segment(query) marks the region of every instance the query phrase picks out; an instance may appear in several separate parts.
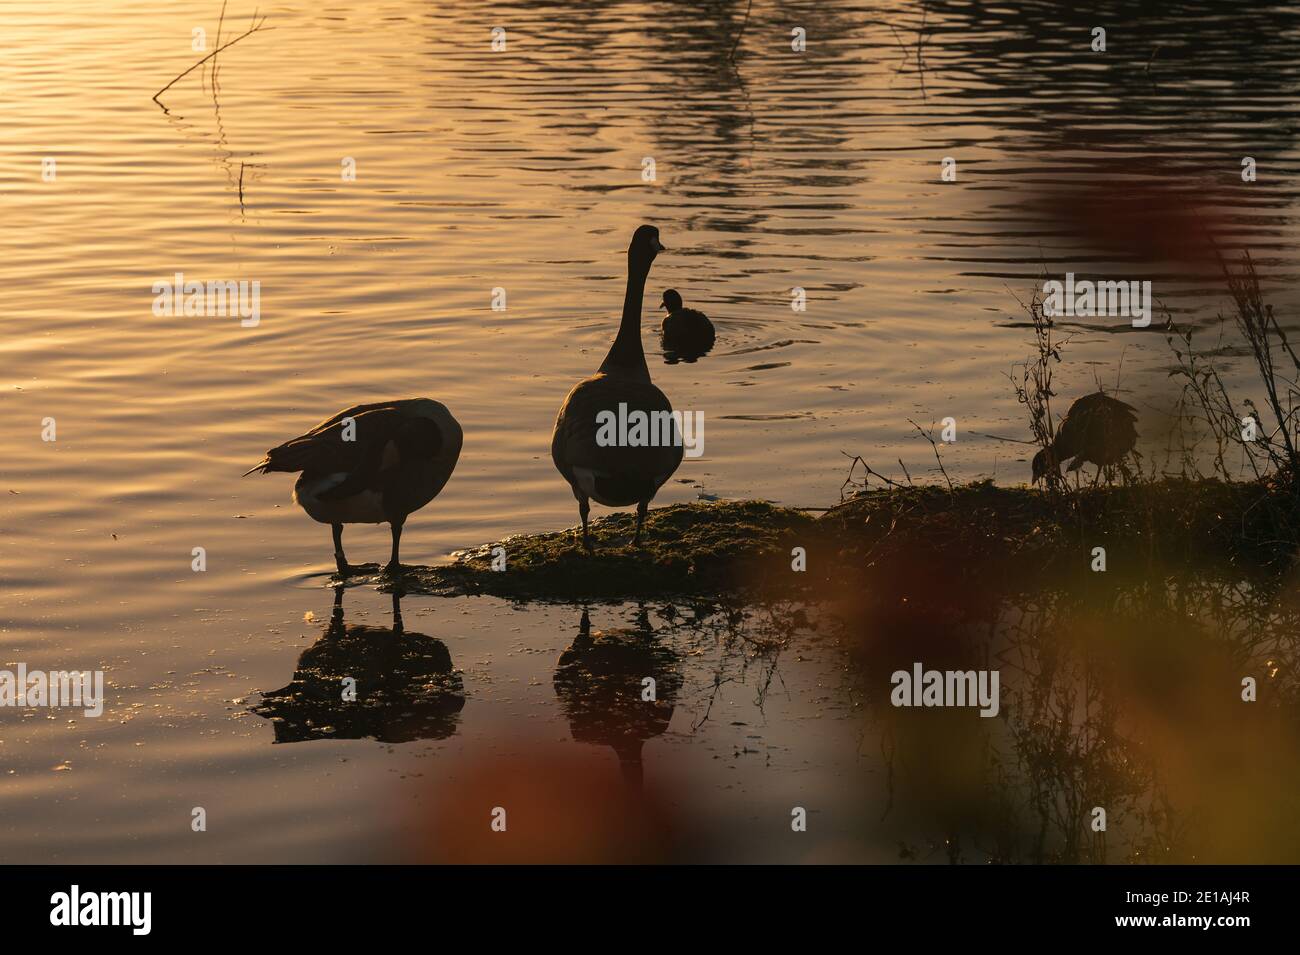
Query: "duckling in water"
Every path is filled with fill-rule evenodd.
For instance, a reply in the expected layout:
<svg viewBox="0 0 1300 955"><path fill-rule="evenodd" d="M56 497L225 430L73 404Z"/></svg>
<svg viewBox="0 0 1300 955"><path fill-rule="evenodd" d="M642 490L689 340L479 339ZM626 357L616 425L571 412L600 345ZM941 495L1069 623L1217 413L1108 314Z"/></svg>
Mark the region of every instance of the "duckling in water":
<svg viewBox="0 0 1300 955"><path fill-rule="evenodd" d="M661 335L665 356L670 362L675 359L691 362L704 355L713 347L715 340L714 326L703 312L683 307L683 301L677 290L669 289L664 292L661 307L669 311L661 324Z"/></svg>

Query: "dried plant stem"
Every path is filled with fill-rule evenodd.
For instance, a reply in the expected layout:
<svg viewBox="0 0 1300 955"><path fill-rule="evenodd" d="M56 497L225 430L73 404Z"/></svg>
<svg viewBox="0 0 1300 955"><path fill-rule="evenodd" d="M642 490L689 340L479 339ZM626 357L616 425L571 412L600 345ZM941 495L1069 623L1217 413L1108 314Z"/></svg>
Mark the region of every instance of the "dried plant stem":
<svg viewBox="0 0 1300 955"><path fill-rule="evenodd" d="M736 52L747 27L749 20L753 0L749 0L741 26L736 36L729 54L729 60L734 64Z"/></svg>
<svg viewBox="0 0 1300 955"><path fill-rule="evenodd" d="M221 52L251 35L264 29L273 31L274 27L264 27L265 17L256 19L247 31L233 39L217 47L210 53L176 76L156 93L151 98L162 107L159 97L177 82L216 56Z"/></svg>

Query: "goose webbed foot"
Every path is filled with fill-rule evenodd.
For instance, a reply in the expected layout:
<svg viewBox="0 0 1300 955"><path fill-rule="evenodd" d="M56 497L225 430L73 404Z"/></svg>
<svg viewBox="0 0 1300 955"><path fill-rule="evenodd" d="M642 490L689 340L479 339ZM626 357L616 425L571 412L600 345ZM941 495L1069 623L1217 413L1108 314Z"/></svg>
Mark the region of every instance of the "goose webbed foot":
<svg viewBox="0 0 1300 955"><path fill-rule="evenodd" d="M383 569L381 579L392 592L395 599L406 593L406 566L391 560ZM398 611L395 621L395 632L400 632L400 611Z"/></svg>

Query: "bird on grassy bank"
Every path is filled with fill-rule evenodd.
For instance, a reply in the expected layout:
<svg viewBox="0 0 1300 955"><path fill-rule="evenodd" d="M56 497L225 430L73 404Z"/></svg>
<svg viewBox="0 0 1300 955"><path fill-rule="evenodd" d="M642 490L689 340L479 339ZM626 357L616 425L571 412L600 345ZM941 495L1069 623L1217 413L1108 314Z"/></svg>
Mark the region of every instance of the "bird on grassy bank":
<svg viewBox="0 0 1300 955"><path fill-rule="evenodd" d="M1060 423L1050 446L1038 452L1032 462L1033 482L1060 475L1060 466L1065 462L1068 471L1077 471L1086 463L1093 463L1100 471L1118 463L1134 451L1137 435L1135 424L1137 409L1100 391L1075 400Z"/></svg>
<svg viewBox="0 0 1300 955"><path fill-rule="evenodd" d="M636 532L633 543L639 545L649 502L682 462L683 447L675 425L672 429L672 440L665 442L655 423L673 411L667 397L651 381L641 340L641 311L645 285L653 260L663 248L656 227L644 224L635 231L628 250L628 275L621 323L614 342L596 374L578 383L567 395L556 417L551 450L555 467L568 482L579 505L584 547L592 549L588 526L590 499L609 507L637 506ZM608 439L608 419L632 421L639 411L650 423L647 443ZM628 428L626 438L634 437L634 428Z"/></svg>
<svg viewBox="0 0 1300 955"><path fill-rule="evenodd" d="M707 353L715 343L715 328L705 314L695 309L685 308L680 294L674 289L664 291L661 305L668 313L661 323L661 339L666 358L693 361Z"/></svg>
<svg viewBox="0 0 1300 955"><path fill-rule="evenodd" d="M245 473L301 472L293 491L293 499L315 520L332 526L337 573L343 578L356 571L347 561L341 541L344 523L389 523L392 531L392 556L386 570L399 571L399 540L406 517L429 503L443 489L457 463L463 440L461 426L442 403L422 397L354 406L331 417L303 435L268 451L263 461Z"/></svg>

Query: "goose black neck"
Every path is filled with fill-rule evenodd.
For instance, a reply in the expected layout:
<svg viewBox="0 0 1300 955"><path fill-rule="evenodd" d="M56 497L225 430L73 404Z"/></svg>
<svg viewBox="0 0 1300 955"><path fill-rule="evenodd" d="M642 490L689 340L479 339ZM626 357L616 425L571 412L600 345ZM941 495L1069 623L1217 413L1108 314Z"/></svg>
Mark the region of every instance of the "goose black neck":
<svg viewBox="0 0 1300 955"><path fill-rule="evenodd" d="M645 286L649 270L649 264L629 260L628 279L620 328L613 344L599 370L604 373L617 372L642 376L648 379L649 375L641 339L641 309Z"/></svg>

